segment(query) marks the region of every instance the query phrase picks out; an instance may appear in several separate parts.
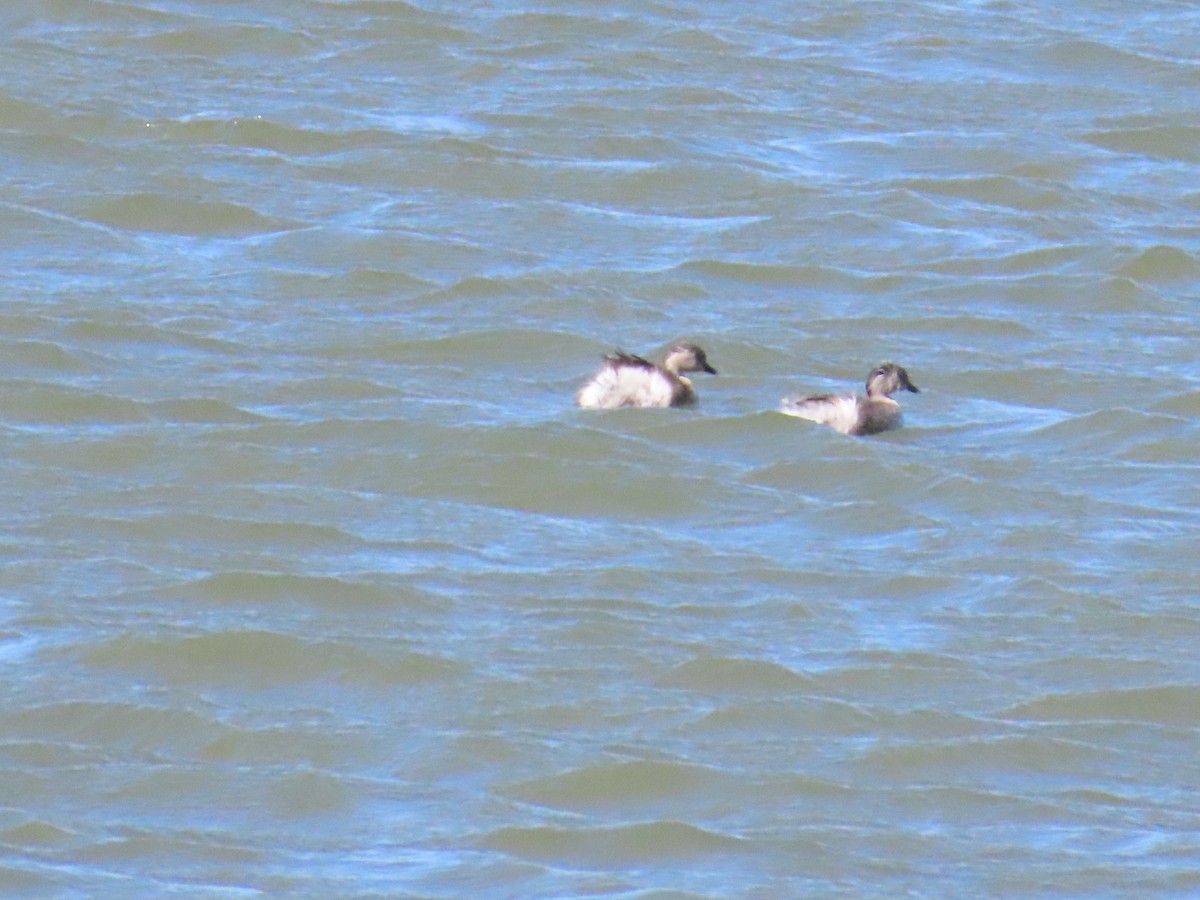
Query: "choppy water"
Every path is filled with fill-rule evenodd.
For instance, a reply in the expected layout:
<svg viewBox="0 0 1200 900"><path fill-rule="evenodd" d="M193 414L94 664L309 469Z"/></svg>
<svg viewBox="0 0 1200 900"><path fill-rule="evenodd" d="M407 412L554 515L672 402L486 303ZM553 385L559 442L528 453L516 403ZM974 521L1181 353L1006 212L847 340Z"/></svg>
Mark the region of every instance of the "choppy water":
<svg viewBox="0 0 1200 900"><path fill-rule="evenodd" d="M87 896L270 894L427 897L1186 896L1200 893L1199 507L1200 13L1192 3L618 3L192 2L8 3L0 16L0 356L4 523L0 538L0 891ZM683 337L702 342L721 375L699 381L699 409L583 413L572 393L610 347L654 354ZM906 396L907 428L875 440L849 439L770 411L786 392L854 387L883 358L904 363L924 393Z"/></svg>

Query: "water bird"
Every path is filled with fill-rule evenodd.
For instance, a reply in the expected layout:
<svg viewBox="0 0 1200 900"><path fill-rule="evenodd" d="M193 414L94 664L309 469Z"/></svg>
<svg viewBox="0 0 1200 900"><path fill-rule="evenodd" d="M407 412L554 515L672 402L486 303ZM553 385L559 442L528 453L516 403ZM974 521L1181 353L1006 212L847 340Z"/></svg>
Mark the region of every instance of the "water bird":
<svg viewBox="0 0 1200 900"><path fill-rule="evenodd" d="M696 394L691 381L682 374L689 372L705 372L716 375L717 371L708 363L705 352L697 344L685 342L674 345L668 352L662 365L657 365L644 358L618 350L605 356L601 370L577 393L577 405L587 409L612 409L626 406L643 407L675 407L696 403Z"/></svg>
<svg viewBox="0 0 1200 900"><path fill-rule="evenodd" d="M855 435L869 435L900 427L902 423L901 406L890 396L901 389L919 394L919 388L912 383L906 369L891 362L885 362L873 369L866 379L866 397L851 395L823 395L790 397L783 400L780 411L786 414L827 425L844 434Z"/></svg>

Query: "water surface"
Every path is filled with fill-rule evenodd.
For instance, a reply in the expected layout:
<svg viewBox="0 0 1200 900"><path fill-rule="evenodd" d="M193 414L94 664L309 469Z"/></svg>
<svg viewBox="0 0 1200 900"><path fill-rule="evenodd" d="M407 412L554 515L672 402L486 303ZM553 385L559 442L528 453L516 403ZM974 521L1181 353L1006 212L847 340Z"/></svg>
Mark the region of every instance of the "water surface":
<svg viewBox="0 0 1200 900"><path fill-rule="evenodd" d="M1198 15L1190 4L823 4L270 2L130 2L14 4L1 13L0 214L3 476L0 738L0 889L31 894L497 897L1191 896L1200 891L1197 610L1200 204ZM698 380L699 408L591 413L573 408L573 393L611 347L657 356L682 337L702 343L721 376ZM924 391L905 397L906 429L865 441L773 413L784 393L854 389L877 361L901 361Z"/></svg>

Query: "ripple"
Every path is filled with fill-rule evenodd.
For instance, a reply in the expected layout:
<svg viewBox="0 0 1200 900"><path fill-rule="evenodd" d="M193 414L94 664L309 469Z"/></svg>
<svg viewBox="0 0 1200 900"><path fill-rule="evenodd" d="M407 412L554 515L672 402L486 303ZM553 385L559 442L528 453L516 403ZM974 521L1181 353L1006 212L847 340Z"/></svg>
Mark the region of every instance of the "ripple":
<svg viewBox="0 0 1200 900"><path fill-rule="evenodd" d="M295 724L284 727L234 728L203 747L197 753L197 758L213 762L239 765L278 766L285 764L298 764L315 767L329 767L345 761L347 754L369 754L369 748L365 746L361 735L344 730L332 733L324 729L299 727Z"/></svg>
<svg viewBox="0 0 1200 900"><path fill-rule="evenodd" d="M144 422L150 417L147 408L139 402L110 394L82 389L24 381L10 381L5 384L4 396L0 401L0 412L7 421L41 425L114 425Z"/></svg>
<svg viewBox="0 0 1200 900"><path fill-rule="evenodd" d="M192 397L158 401L146 405L147 409L155 418L163 421L180 423L239 424L269 421L269 417L247 411L236 405L216 398Z"/></svg>
<svg viewBox="0 0 1200 900"><path fill-rule="evenodd" d="M27 708L0 716L6 734L12 737L61 743L94 745L120 751L193 753L224 734L227 726L191 710L114 702L69 701Z"/></svg>
<svg viewBox="0 0 1200 900"><path fill-rule="evenodd" d="M559 809L584 809L654 805L666 800L692 796L711 791L722 784L727 790L734 780L726 773L714 768L678 763L650 761L634 761L589 766L566 773L537 779L514 786L504 792L525 801Z"/></svg>
<svg viewBox="0 0 1200 900"><path fill-rule="evenodd" d="M1178 280L1194 280L1200 272L1200 262L1191 254L1177 247L1159 245L1146 249L1117 269L1116 274L1127 277L1137 282L1158 282Z"/></svg>
<svg viewBox="0 0 1200 900"><path fill-rule="evenodd" d="M744 695L772 694L800 692L811 688L811 681L787 667L768 661L739 658L714 658L694 660L678 665L659 681L663 686L707 693L728 693Z"/></svg>
<svg viewBox="0 0 1200 900"><path fill-rule="evenodd" d="M820 735L830 739L836 736L865 737L880 731L880 720L876 714L859 705L824 698L817 700L786 695L786 699L739 699L708 713L689 725L688 729L712 739L790 740L797 734ZM852 793L852 788L837 786L814 778L804 779L801 786L804 791L845 795Z"/></svg>
<svg viewBox="0 0 1200 900"><path fill-rule="evenodd" d="M299 817L325 817L330 815L349 812L355 807L353 786L346 780L327 773L310 770L300 770L286 775L272 785L268 794L268 803L275 815L288 819Z"/></svg>
<svg viewBox="0 0 1200 900"><path fill-rule="evenodd" d="M93 367L82 354L70 350L56 342L37 340L24 340L9 343L5 351L6 362L13 368L49 372L80 374L92 371Z"/></svg>
<svg viewBox="0 0 1200 900"><path fill-rule="evenodd" d="M1153 408L1155 411L1197 419L1200 419L1200 389L1197 389L1176 394L1156 403Z"/></svg>
<svg viewBox="0 0 1200 900"><path fill-rule="evenodd" d="M59 887L52 878L47 875L8 865L0 865L0 889L11 891L15 894L52 894Z"/></svg>
<svg viewBox="0 0 1200 900"><path fill-rule="evenodd" d="M617 41L637 35L645 29L645 24L639 16L617 15L598 17L588 14L540 12L504 13L494 25L499 36L527 40L533 35L539 40L565 39L563 38L590 40L601 37Z"/></svg>
<svg viewBox="0 0 1200 900"><path fill-rule="evenodd" d="M187 583L178 590L189 599L213 604L240 603L270 604L300 603L344 609L348 606L421 608L430 606L430 594L409 585L396 587L344 580L340 578L242 571L215 574ZM289 544L312 544L328 547L330 534L345 539L344 533L329 529L305 527L297 523L257 523L214 520L210 524L228 530L225 534L241 534L240 540L282 540Z"/></svg>
<svg viewBox="0 0 1200 900"><path fill-rule="evenodd" d="M396 487L416 497L438 497L547 515L584 518L609 516L636 523L680 519L703 510L704 500L697 496L692 478L687 473L659 473L633 461L582 468L576 460L543 451L516 452L499 459L487 452L460 452L440 458L424 458L404 472Z"/></svg>
<svg viewBox="0 0 1200 900"><path fill-rule="evenodd" d="M276 385L269 398L270 402L299 407L304 405L330 402L349 403L389 399L399 396L401 392L387 385L374 380L346 375L348 376L318 376ZM347 352L338 348L335 353Z"/></svg>
<svg viewBox="0 0 1200 900"><path fill-rule="evenodd" d="M895 182L897 186L921 193L953 197L985 205L1002 206L1025 211L1043 212L1068 206L1070 201L1062 192L1032 184L1025 180L1008 176L976 176L970 177L927 179L906 179Z"/></svg>
<svg viewBox="0 0 1200 900"><path fill-rule="evenodd" d="M544 367L548 358L554 361L575 357L581 360L595 359L600 353L593 344L571 333L548 330L501 327L484 331L464 330L450 336L421 340L398 341L391 339L364 342L354 346L332 347L329 352L337 355L346 354L407 364L451 364L459 367L468 364L486 367ZM442 299L475 298L506 294L511 286L495 280L473 278L457 282L440 293Z"/></svg>
<svg viewBox="0 0 1200 900"><path fill-rule="evenodd" d="M220 399L207 397L189 397L147 402L71 387L28 381L8 383L7 404L0 401L0 407L12 421L44 426L74 426L83 425L102 426L131 425L153 421L180 424L248 424L272 421L269 417L247 411L236 405Z"/></svg>
<svg viewBox="0 0 1200 900"><path fill-rule="evenodd" d="M727 281L751 285L778 285L802 287L821 287L848 290L859 286L862 280L859 276L837 268L809 265L788 265L732 262L717 260L697 260L680 265L676 270L688 276L693 273L720 281Z"/></svg>
<svg viewBox="0 0 1200 900"><path fill-rule="evenodd" d="M906 781L910 779L935 779L944 784L965 777L982 776L1002 783L1007 775L1076 776L1092 767L1100 767L1112 762L1113 754L1104 749L1074 740L1056 740L1041 736L989 736L962 740L916 741L904 744L872 748L856 765L860 770Z"/></svg>
<svg viewBox="0 0 1200 900"><path fill-rule="evenodd" d="M287 231L297 227L295 223L263 215L242 204L219 201L197 201L156 193L142 193L94 203L86 207L81 214L85 218L109 226L135 232L218 237L242 237Z"/></svg>
<svg viewBox="0 0 1200 900"><path fill-rule="evenodd" d="M1142 54L1105 42L1082 39L1058 41L1044 51L1044 56L1048 61L1090 73L1102 73L1106 75L1119 72L1144 77L1154 66L1154 62Z"/></svg>
<svg viewBox="0 0 1200 900"><path fill-rule="evenodd" d="M127 863L136 865L150 858L165 856L186 860L192 864L211 864L223 866L236 866L261 862L265 857L261 851L247 848L206 835L196 836L185 833L151 833L136 831L132 833L110 839L97 841L89 846L76 848L74 852L80 859L109 866L120 866ZM240 888L222 886L217 889L215 895L219 896L228 892L235 896L251 893Z"/></svg>
<svg viewBox="0 0 1200 900"><path fill-rule="evenodd" d="M38 847L63 846L73 843L77 837L76 833L64 829L50 822L38 820L28 820L18 825L7 827L0 830L0 841L28 848Z"/></svg>
<svg viewBox="0 0 1200 900"><path fill-rule="evenodd" d="M387 113L370 115L367 119L373 126L402 135L419 134L428 134L439 135L446 134L462 137L484 133L487 129L478 122L464 118L438 114Z"/></svg>
<svg viewBox="0 0 1200 900"><path fill-rule="evenodd" d="M276 121L259 116L236 118L208 112L145 123L155 136L173 146L193 148L209 145L244 148L292 157L324 156L341 153L351 149L361 149L386 142L390 137L386 130L363 127L343 127L336 124L307 125Z"/></svg>
<svg viewBox="0 0 1200 900"><path fill-rule="evenodd" d="M207 58L233 57L249 53L283 57L310 56L319 48L319 43L310 35L260 24L253 25L236 23L232 24L175 29L144 37L136 42L144 47L144 52L200 56Z"/></svg>
<svg viewBox="0 0 1200 900"><path fill-rule="evenodd" d="M633 224L661 228L672 228L687 231L720 233L737 230L749 225L766 221L764 216L677 216L635 212L619 209L612 209L577 203L567 203L565 207L586 214L614 218Z"/></svg>
<svg viewBox="0 0 1200 900"><path fill-rule="evenodd" d="M749 845L740 838L676 821L660 821L608 828L507 827L496 830L479 839L483 847L542 862L589 868L629 868L671 862L710 860L713 855L745 852Z"/></svg>
<svg viewBox="0 0 1200 900"><path fill-rule="evenodd" d="M914 267L918 270L935 272L950 275L1026 277L1033 274L1060 271L1079 263L1093 253L1093 249L1082 245L1068 246L1024 250L1009 254L993 255L979 255L963 258L937 260Z"/></svg>
<svg viewBox="0 0 1200 900"><path fill-rule="evenodd" d="M1033 429L1028 436L1042 445L1060 448L1070 446L1077 452L1085 450L1098 453L1135 452L1137 447L1155 441L1167 440L1174 437L1186 439L1189 430L1184 422L1177 417L1127 408L1099 410Z"/></svg>
<svg viewBox="0 0 1200 900"><path fill-rule="evenodd" d="M341 641L310 640L276 632L260 630L229 630L180 638L119 637L90 648L82 655L87 663L98 668L150 673L171 683L253 685L262 690L274 686L332 679L353 683L384 686L416 685L453 677L460 666L445 659L414 652L394 651L382 656Z"/></svg>
<svg viewBox="0 0 1200 900"><path fill-rule="evenodd" d="M1192 728L1200 724L1200 686L1184 684L1063 694L1056 695L1010 708L1002 714L1006 719L1065 722L1132 722Z"/></svg>
<svg viewBox="0 0 1200 900"><path fill-rule="evenodd" d="M1114 128L1091 132L1084 135L1084 139L1097 146L1118 152L1191 162L1200 161L1200 127L1180 125L1159 125L1146 127Z"/></svg>
<svg viewBox="0 0 1200 900"><path fill-rule="evenodd" d="M0 88L0 117L13 132L44 133L51 133L58 130L61 124L61 116L59 112L41 104L22 99Z"/></svg>
<svg viewBox="0 0 1200 900"><path fill-rule="evenodd" d="M147 353L149 348L158 346L193 351L209 352L239 356L245 351L244 345L236 341L223 339L195 331L188 325L203 327L203 322L176 322L169 325L155 324L108 309L104 317L91 317L63 322L63 332L74 341L94 348L108 350L134 348L140 353Z"/></svg>

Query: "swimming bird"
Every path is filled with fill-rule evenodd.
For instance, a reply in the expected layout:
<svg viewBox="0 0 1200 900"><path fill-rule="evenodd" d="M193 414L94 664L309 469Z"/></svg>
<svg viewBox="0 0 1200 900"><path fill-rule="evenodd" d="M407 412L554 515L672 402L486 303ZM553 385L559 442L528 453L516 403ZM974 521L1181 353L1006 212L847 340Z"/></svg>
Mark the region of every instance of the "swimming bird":
<svg viewBox="0 0 1200 900"><path fill-rule="evenodd" d="M886 362L873 369L866 379L866 397L850 395L825 395L792 397L783 400L780 411L786 414L828 425L841 433L852 435L869 435L896 428L902 424L902 413L899 403L891 398L891 394L901 389L919 394L919 389L910 381L907 371L894 363Z"/></svg>
<svg viewBox="0 0 1200 900"><path fill-rule="evenodd" d="M673 346L668 352L663 364L659 366L641 357L620 351L605 356L602 368L577 394L578 406L589 409L611 409L625 406L644 407L674 407L696 403L696 394L691 381L681 373L703 371L716 376L717 372L708 362L704 351L696 344L684 342Z"/></svg>

